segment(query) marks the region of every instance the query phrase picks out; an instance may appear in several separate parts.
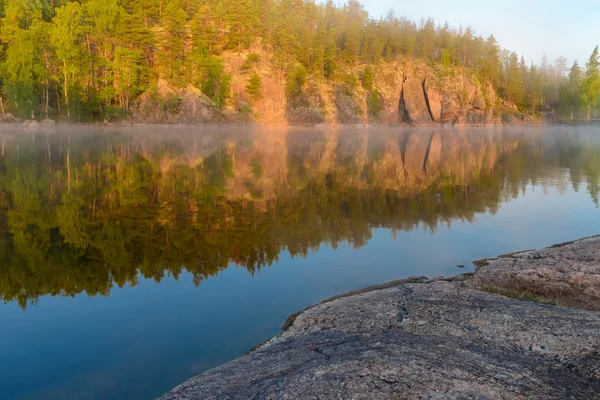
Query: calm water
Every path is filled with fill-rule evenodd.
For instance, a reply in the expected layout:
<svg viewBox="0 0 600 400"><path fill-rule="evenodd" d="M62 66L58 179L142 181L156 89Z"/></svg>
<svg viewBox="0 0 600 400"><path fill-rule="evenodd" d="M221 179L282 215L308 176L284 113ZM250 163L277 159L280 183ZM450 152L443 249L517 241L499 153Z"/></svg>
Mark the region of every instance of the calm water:
<svg viewBox="0 0 600 400"><path fill-rule="evenodd" d="M50 132L0 131L0 298L0 397L4 399L145 399L155 397L196 374L241 355L256 344L278 333L287 315L330 296L365 286L415 275L448 276L472 269L472 260L526 248L533 248L600 233L600 131L555 128L447 130L366 129L320 130L273 130L242 128L163 129L73 130Z"/></svg>

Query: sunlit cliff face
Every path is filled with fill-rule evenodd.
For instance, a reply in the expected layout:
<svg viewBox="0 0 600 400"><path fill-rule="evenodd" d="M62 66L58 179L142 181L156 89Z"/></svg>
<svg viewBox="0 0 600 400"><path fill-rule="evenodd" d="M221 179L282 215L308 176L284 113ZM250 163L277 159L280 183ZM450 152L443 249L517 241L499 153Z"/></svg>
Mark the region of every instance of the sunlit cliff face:
<svg viewBox="0 0 600 400"><path fill-rule="evenodd" d="M449 224L458 219L470 220L478 213L496 211L504 202L519 195L524 186L537 183L538 170L548 159L561 166L555 172L557 179L540 184L584 187L597 203L600 172L600 143L583 134L557 136L528 132L493 130L400 130L396 129L340 130L218 130L198 132L100 132L3 135L0 164L0 295L4 301L19 301L22 306L42 295L108 294L112 285L135 284L140 276L160 280L167 274L178 276L185 268L198 283L234 263L253 271L276 262L281 251L302 256L325 243L334 247L345 241L358 248L369 241L373 227L410 231L419 225L433 231L440 223Z"/></svg>

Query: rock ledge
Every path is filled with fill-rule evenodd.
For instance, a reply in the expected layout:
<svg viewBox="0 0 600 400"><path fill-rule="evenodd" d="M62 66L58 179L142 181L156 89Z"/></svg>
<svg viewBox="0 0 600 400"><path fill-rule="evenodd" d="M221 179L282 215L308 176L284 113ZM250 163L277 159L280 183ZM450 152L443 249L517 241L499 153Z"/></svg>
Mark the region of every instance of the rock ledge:
<svg viewBox="0 0 600 400"><path fill-rule="evenodd" d="M600 271L600 238L592 238L534 252L524 252L483 261L475 274L435 281L419 278L395 282L336 297L291 316L287 321L284 332L240 358L190 380L164 395L162 399L454 399L474 398L501 399L598 399L600 391L600 313L523 301L481 291L479 287L501 286L516 274L518 282L529 282L530 270L545 268L536 281L536 286L570 284L573 291L552 291L554 302L563 302L561 294L567 294L568 302L587 308L596 298L598 281L594 280ZM578 284L583 294L573 295ZM539 297L548 295L540 290Z"/></svg>

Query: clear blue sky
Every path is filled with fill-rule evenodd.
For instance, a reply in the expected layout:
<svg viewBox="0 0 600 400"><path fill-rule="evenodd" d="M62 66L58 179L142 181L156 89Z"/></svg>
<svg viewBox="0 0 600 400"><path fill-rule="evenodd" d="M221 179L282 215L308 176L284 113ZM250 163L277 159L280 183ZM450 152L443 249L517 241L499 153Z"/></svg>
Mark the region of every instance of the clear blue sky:
<svg viewBox="0 0 600 400"><path fill-rule="evenodd" d="M565 56L570 64L577 59L583 67L595 45L600 44L600 0L417 0L359 0L372 17L377 18L391 9L399 16L405 16L417 22L423 17L432 17L438 22L447 22L454 27L470 25L478 35L486 37L493 33L501 46L525 56L527 60L539 63L545 53L551 63L560 56ZM338 0L340 4L346 1Z"/></svg>

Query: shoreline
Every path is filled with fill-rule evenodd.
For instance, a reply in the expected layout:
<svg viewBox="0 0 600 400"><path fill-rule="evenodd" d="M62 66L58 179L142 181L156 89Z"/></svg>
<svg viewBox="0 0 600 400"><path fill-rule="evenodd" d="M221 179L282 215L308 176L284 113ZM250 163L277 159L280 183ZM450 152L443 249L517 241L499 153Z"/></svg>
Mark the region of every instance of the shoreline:
<svg viewBox="0 0 600 400"><path fill-rule="evenodd" d="M57 122L53 125L24 125L20 123L0 123L0 131L20 129L25 132L46 132L51 133L60 129L99 129L108 130L131 129L137 130L142 129L197 129L214 128L225 129L229 128L252 129L260 128L273 129L350 129L391 128L420 130L433 129L451 130L474 129L503 129L557 127L573 127L573 125L565 124L541 123L513 125L468 125L464 124L426 125L392 124L317 124L313 125L293 124L266 124L258 122L244 123L231 122L221 123L157 124L143 124L139 123L131 124L123 124L83 123ZM585 126L593 127L599 125L593 124L576 126L580 127Z"/></svg>
<svg viewBox="0 0 600 400"><path fill-rule="evenodd" d="M345 398L409 398L438 395L444 398L524 396L542 399L587 398L600 392L600 236L593 236L536 250L520 251L474 262L476 271L445 278L410 277L337 295L290 315L285 322L280 334L260 344L241 357L189 380L164 395L162 400L218 398L308 398L313 395L327 399L341 394Z"/></svg>

